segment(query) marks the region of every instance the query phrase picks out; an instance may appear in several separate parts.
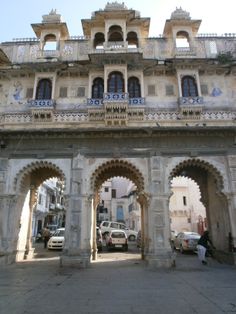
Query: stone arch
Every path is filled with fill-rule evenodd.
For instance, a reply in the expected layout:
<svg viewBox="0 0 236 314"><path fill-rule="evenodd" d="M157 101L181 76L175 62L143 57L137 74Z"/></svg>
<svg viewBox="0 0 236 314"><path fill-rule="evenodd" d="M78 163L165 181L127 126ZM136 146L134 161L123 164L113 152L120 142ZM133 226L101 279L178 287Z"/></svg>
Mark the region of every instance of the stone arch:
<svg viewBox="0 0 236 314"><path fill-rule="evenodd" d="M207 225L207 229L209 229L213 242L219 251L224 253L228 251L228 237L231 230L229 212L229 206L227 196L225 195L224 188L225 183L223 179L223 175L217 167L210 162L197 158L189 159L180 162L171 170L169 177L169 185L171 185L172 177L181 176L189 178L195 181L199 186L201 197L201 201L206 209Z"/></svg>
<svg viewBox="0 0 236 314"><path fill-rule="evenodd" d="M44 181L49 178L56 177L60 177L66 184L66 177L62 170L56 165L54 163L46 161L37 161L29 164L25 166L19 171L15 177L14 182L14 190L19 192L23 192L28 188L30 184L34 183L37 187L38 186ZM32 183L31 180L35 180Z"/></svg>
<svg viewBox="0 0 236 314"><path fill-rule="evenodd" d="M181 162L176 165L170 173L169 178L169 182L170 184L172 178L176 176L183 176L191 178L195 179L193 178L195 177L189 177L190 173L189 173L185 170L186 168L195 167L199 168L208 172L214 177L217 188L218 193L219 193L223 190L224 184L223 180L223 176L217 168L208 162L200 159L196 159L194 158L192 159L188 159ZM193 175L192 172L191 175Z"/></svg>
<svg viewBox="0 0 236 314"><path fill-rule="evenodd" d="M144 190L144 178L142 174L138 168L131 163L127 161L115 159L104 163L97 168L92 175L91 182L91 189L95 191L101 186L103 182L104 182L110 178L116 176L125 177L131 180L137 186L137 190L139 194L140 193Z"/></svg>
<svg viewBox="0 0 236 314"><path fill-rule="evenodd" d="M141 211L141 226L143 238L146 238L146 234L148 234L148 215L149 195L144 191L145 187L145 183L144 176L137 166L131 162L126 160L116 159L111 159L113 160L106 161L101 164L93 171L90 182L90 187L93 194L94 201L93 204L93 213L95 213L98 202L98 192L103 183L109 179L113 177L123 177L128 179L134 183L136 187L137 196L137 200L140 205ZM143 260L145 256L144 252L144 248L148 251L148 243L145 247L143 243L141 251L141 257ZM94 217L93 221L95 222L96 218Z"/></svg>

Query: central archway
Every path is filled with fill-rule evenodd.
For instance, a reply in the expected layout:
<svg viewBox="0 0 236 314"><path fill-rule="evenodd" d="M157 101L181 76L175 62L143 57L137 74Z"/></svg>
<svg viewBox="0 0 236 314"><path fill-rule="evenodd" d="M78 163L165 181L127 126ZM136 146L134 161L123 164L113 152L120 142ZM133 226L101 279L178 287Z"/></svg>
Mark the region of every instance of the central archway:
<svg viewBox="0 0 236 314"><path fill-rule="evenodd" d="M103 183L110 179L115 177L119 177L127 179L131 181L136 187L137 201L140 205L141 211L141 224L142 236L141 255L144 260L144 243L143 239L145 238L146 231L148 227L147 224L148 221L146 207L147 209L147 196L144 192L145 188L144 177L138 167L131 162L126 160L114 159L105 162L98 166L92 175L91 180L91 191L93 191L94 198L93 201L93 241L92 245L93 259L97 259L97 252L95 232L96 226L96 209L99 203L99 191Z"/></svg>

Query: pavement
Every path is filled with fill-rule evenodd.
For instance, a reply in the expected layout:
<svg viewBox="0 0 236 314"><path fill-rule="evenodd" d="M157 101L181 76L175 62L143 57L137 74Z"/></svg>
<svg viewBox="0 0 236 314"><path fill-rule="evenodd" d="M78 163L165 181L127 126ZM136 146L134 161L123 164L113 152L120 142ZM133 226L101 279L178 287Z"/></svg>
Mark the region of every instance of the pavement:
<svg viewBox="0 0 236 314"><path fill-rule="evenodd" d="M236 266L224 265L208 257L208 266L200 264L195 254L177 254L176 267L172 269L149 270L135 250L125 253L114 252L110 253L104 252L99 254L97 261L91 263L91 267L83 269L64 267L59 267L59 258L60 252L49 252L39 246L32 261L25 261L0 268L0 314L59 314L63 313L70 314L83 314L93 313L100 314L153 313L164 314L215 313L236 313Z"/></svg>

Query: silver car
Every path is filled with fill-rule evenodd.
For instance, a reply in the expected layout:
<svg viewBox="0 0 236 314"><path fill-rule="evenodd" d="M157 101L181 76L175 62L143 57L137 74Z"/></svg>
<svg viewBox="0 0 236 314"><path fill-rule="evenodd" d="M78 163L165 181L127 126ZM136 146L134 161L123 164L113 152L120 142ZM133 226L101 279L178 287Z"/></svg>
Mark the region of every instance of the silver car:
<svg viewBox="0 0 236 314"><path fill-rule="evenodd" d="M201 236L198 233L194 232L180 232L174 239L174 248L180 250L181 253L183 253L186 251L196 251L197 249L198 240L199 240Z"/></svg>

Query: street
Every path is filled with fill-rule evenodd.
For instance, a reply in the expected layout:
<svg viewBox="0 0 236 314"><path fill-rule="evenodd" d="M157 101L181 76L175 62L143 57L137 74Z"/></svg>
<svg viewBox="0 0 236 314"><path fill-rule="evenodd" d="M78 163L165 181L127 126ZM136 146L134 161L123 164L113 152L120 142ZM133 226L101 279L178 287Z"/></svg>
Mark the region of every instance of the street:
<svg viewBox="0 0 236 314"><path fill-rule="evenodd" d="M77 314L93 313L108 314L117 313L121 314L132 313L161 313L165 314L172 313L178 314L201 313L236 313L236 270L235 266L224 265L210 259L208 266L201 265L195 254L177 254L176 267L168 270L151 270L146 268L145 262L141 260L134 243L132 243L128 252L103 252L98 254L98 260L91 263L91 267L87 269L65 268L59 268L59 258L60 252L52 252L42 249L42 243L38 248L38 254L33 261L26 261L12 265L1 267L0 274L0 313L7 314L39 314L43 313L52 314L70 313Z"/></svg>

